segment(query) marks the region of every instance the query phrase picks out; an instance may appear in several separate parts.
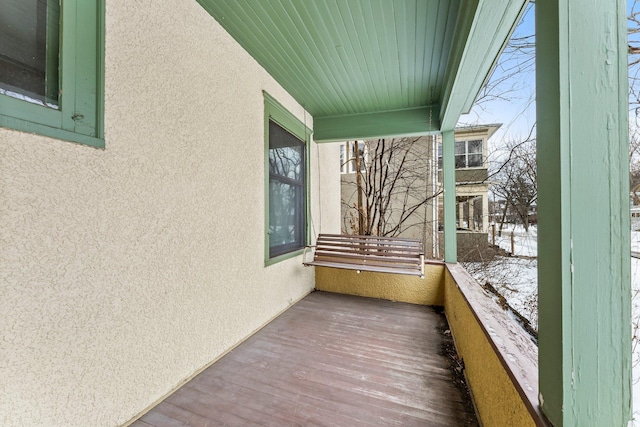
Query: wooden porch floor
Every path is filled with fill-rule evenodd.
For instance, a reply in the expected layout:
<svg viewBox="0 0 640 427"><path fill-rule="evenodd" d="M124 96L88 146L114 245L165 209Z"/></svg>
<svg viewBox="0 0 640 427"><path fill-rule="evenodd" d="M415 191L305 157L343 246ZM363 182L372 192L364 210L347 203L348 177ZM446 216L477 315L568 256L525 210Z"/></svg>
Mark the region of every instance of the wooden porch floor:
<svg viewBox="0 0 640 427"><path fill-rule="evenodd" d="M314 292L305 298L159 404L132 425L136 427L207 426L247 426L254 425L277 426L477 426L473 412L454 383L448 358L441 355L446 337L440 332L447 327L445 317L430 307L320 292Z"/></svg>

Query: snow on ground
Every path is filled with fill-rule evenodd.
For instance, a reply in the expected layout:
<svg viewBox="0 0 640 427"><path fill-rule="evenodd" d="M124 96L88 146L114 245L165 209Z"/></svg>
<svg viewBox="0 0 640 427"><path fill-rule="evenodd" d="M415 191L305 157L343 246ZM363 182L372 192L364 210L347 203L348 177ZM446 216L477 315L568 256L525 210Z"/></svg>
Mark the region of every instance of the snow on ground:
<svg viewBox="0 0 640 427"><path fill-rule="evenodd" d="M537 259L528 259L513 257L496 257L491 262L483 263L465 263L465 267L481 285L489 283L504 297L512 308L523 316L528 319L533 329L537 330L537 301Z"/></svg>
<svg viewBox="0 0 640 427"><path fill-rule="evenodd" d="M633 336L632 343L633 387L632 385L633 401L633 426L640 426L640 346L639 342L640 334L640 259L631 258L632 307L632 332ZM632 251L640 251L640 232L632 232ZM634 249L634 239L635 241L636 249Z"/></svg>
<svg viewBox="0 0 640 427"><path fill-rule="evenodd" d="M631 234L631 250L636 252L640 252L640 231L632 231Z"/></svg>
<svg viewBox="0 0 640 427"><path fill-rule="evenodd" d="M537 227L532 225L527 233L522 226L515 226L506 223L501 237L496 236L496 244L505 250L511 253L511 232L514 236L514 257L495 257L493 261L482 263L465 263L465 267L476 279L481 284L490 283L507 301L511 307L530 321L532 327L537 330L537 258ZM631 258L632 308L633 393L633 419L631 426L640 427L640 259ZM640 252L640 231L631 231L631 251Z"/></svg>
<svg viewBox="0 0 640 427"><path fill-rule="evenodd" d="M537 257L537 226L533 225L530 226L528 231L525 231L524 227L520 225L505 224L503 228L501 236L498 236L498 226L496 226L496 245L509 252L511 252L511 236L513 233L514 245L514 251L513 255L531 257Z"/></svg>

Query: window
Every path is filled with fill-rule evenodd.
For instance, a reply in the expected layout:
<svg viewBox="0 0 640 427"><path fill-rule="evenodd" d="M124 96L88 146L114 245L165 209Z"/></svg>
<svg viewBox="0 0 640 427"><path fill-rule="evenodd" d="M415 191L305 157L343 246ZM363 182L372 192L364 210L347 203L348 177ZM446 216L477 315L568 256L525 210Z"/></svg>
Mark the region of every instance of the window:
<svg viewBox="0 0 640 427"><path fill-rule="evenodd" d="M462 168L481 167L483 166L483 153L482 140L472 140L470 141L456 141L454 150L455 154L455 165L456 169Z"/></svg>
<svg viewBox="0 0 640 427"><path fill-rule="evenodd" d="M58 84L60 19L60 4L56 1L17 1L1 0L3 15L15 19L0 24L3 42L0 46L0 93L57 109L59 88Z"/></svg>
<svg viewBox="0 0 640 427"><path fill-rule="evenodd" d="M270 258L302 248L305 244L305 145L303 141L297 138L272 120L269 120L269 232Z"/></svg>
<svg viewBox="0 0 640 427"><path fill-rule="evenodd" d="M308 162L307 149L310 132L306 127L265 92L266 150L267 190L266 255L267 265L298 253L306 244L308 240L307 219L308 204L307 199L307 168Z"/></svg>
<svg viewBox="0 0 640 427"><path fill-rule="evenodd" d="M0 126L39 134L98 147L105 146L102 138L103 80L104 0L87 1L76 0L0 0L0 112Z"/></svg>
<svg viewBox="0 0 640 427"><path fill-rule="evenodd" d="M340 170L342 174L351 173L356 173L356 146L355 142L348 142L340 145ZM358 141L357 144L359 154L360 168L361 172L366 171L366 164L368 160L368 154L367 145L362 141Z"/></svg>
<svg viewBox="0 0 640 427"><path fill-rule="evenodd" d="M471 140L469 141L456 141L454 149L455 157L455 168L458 169L464 168L483 167L484 164L483 159L483 140ZM442 144L438 143L438 168L442 170Z"/></svg>

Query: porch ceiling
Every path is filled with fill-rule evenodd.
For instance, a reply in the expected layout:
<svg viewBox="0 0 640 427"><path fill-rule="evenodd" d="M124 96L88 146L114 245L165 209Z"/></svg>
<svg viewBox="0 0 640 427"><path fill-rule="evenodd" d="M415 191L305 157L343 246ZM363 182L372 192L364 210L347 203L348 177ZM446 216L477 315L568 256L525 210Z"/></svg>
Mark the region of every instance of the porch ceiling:
<svg viewBox="0 0 640 427"><path fill-rule="evenodd" d="M527 1L481 0L351 0L246 0L240 1L198 0L201 5L314 117L314 140L321 142L382 136L417 135L454 127L459 115L470 108Z"/></svg>

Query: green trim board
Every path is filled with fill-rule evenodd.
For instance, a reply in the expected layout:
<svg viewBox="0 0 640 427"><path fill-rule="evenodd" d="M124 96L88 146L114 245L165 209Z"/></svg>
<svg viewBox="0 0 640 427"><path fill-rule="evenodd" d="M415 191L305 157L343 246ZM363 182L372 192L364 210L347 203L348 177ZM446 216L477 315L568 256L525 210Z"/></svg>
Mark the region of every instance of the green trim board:
<svg viewBox="0 0 640 427"><path fill-rule="evenodd" d="M66 0L61 4L60 49L60 63L59 68L60 96L58 109L43 106L5 95L0 95L0 126L88 145L99 148L104 148L103 124L104 98L104 60L105 4L104 0L87 1L75 0Z"/></svg>
<svg viewBox="0 0 640 427"><path fill-rule="evenodd" d="M439 106L427 106L408 109L331 117L319 117L314 120L314 141L319 142L341 142L347 140L355 140L388 137L417 136L425 135L439 131Z"/></svg>
<svg viewBox="0 0 640 427"><path fill-rule="evenodd" d="M626 4L625 0L603 0L577 3L570 0L543 0L536 2L538 222L539 359L540 406L554 426L626 426L631 416L631 320L629 180Z"/></svg>
<svg viewBox="0 0 640 427"><path fill-rule="evenodd" d="M302 248L296 248L290 252L270 257L269 231L270 221L270 191L269 186L270 182L269 163L269 124L270 120L274 122L293 135L304 142L305 146L305 201L305 215L304 244L308 244L310 240L310 180L310 144L312 131L303 123L299 120L268 93L263 90L264 102L264 147L265 211L264 243L265 247L265 267L302 254Z"/></svg>
<svg viewBox="0 0 640 427"><path fill-rule="evenodd" d="M442 173L443 177L444 229L444 244L445 252L444 256L445 262L452 263L457 263L457 238L456 215L456 194L455 171L455 154L454 150L455 144L455 135L453 130L442 132L443 169Z"/></svg>

